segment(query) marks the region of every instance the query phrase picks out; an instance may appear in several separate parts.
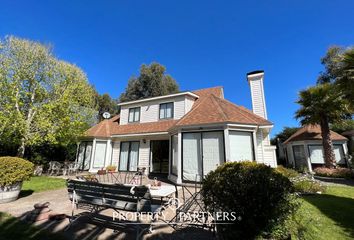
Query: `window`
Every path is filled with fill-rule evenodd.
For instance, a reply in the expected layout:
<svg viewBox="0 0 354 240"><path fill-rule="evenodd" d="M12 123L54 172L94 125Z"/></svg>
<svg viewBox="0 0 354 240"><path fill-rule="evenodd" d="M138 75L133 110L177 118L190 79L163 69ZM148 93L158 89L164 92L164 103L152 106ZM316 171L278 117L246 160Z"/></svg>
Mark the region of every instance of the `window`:
<svg viewBox="0 0 354 240"><path fill-rule="evenodd" d="M140 120L140 107L135 107L137 108L130 108L129 111L129 115L128 122L139 122Z"/></svg>
<svg viewBox="0 0 354 240"><path fill-rule="evenodd" d="M183 179L187 181L199 181L202 179L203 175L207 175L210 171L214 170L225 161L224 154L224 145L223 132L209 132L183 133L182 147Z"/></svg>
<svg viewBox="0 0 354 240"><path fill-rule="evenodd" d="M121 171L137 171L139 155L139 142L123 142L122 141L120 150L119 169Z"/></svg>
<svg viewBox="0 0 354 240"><path fill-rule="evenodd" d="M295 162L294 164L296 168L299 168L303 166L307 166L307 161L306 161L304 145L296 145L291 148L293 148L294 162Z"/></svg>
<svg viewBox="0 0 354 240"><path fill-rule="evenodd" d="M335 144L337 145L333 145L335 157L336 158L336 162L339 164L346 164L345 157L343 149L343 145L341 145Z"/></svg>
<svg viewBox="0 0 354 240"><path fill-rule="evenodd" d="M172 142L171 146L172 148L172 157L171 172L172 174L177 176L178 174L178 137L177 135L173 135L171 138Z"/></svg>
<svg viewBox="0 0 354 240"><path fill-rule="evenodd" d="M95 156L94 161L93 168L100 168L104 167L105 162L106 148L106 142L97 141L96 143L95 152Z"/></svg>
<svg viewBox="0 0 354 240"><path fill-rule="evenodd" d="M160 117L158 118L162 119L166 119L173 118L173 102L169 103L166 103L160 104L160 110L159 115Z"/></svg>
<svg viewBox="0 0 354 240"><path fill-rule="evenodd" d="M229 131L230 151L230 160L233 161L253 161L254 159L253 146L253 139L252 134L251 132L235 131Z"/></svg>
<svg viewBox="0 0 354 240"><path fill-rule="evenodd" d="M324 160L323 147L320 145L309 145L308 148L309 148L309 152L311 161L311 163L318 164L324 164Z"/></svg>

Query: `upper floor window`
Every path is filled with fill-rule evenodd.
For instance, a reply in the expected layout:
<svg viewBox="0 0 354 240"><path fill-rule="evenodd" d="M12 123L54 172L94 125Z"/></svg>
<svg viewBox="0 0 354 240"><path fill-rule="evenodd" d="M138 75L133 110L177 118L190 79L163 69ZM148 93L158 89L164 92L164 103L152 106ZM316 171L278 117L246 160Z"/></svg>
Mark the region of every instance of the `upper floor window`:
<svg viewBox="0 0 354 240"><path fill-rule="evenodd" d="M135 107L137 108L129 108L129 113L128 122L139 122L140 120L140 107Z"/></svg>
<svg viewBox="0 0 354 240"><path fill-rule="evenodd" d="M162 119L166 119L173 118L173 102L169 102L171 103L166 103L160 104L160 110L159 115L160 117L158 118Z"/></svg>

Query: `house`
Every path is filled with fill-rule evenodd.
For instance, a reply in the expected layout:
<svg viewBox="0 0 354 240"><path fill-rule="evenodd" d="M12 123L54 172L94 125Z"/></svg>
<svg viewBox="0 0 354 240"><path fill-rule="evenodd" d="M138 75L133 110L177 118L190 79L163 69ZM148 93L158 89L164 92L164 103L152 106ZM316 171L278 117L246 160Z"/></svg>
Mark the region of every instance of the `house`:
<svg viewBox="0 0 354 240"><path fill-rule="evenodd" d="M298 169L302 169L306 168L311 172L314 168L324 166L324 158L322 141L321 130L320 125L306 125L300 129L291 136L283 143L284 151L286 155L288 165L290 165ZM330 131L330 136L333 144L336 161L337 165L347 166L346 156L348 152L347 145L347 138L333 131Z"/></svg>
<svg viewBox="0 0 354 240"><path fill-rule="evenodd" d="M267 116L263 85L264 71L257 71L246 74L251 90L253 112L243 107L230 102L224 98L223 87L216 87L161 96L120 103L120 115L103 121L88 130L79 147L77 160L82 170L88 170L94 172L108 165L118 166L118 171L136 171L138 167L146 167L148 174L165 174L171 180L177 183L195 181L197 177L206 174L224 162L250 160L276 167L275 147L270 145L269 133L273 126L271 122L267 120Z"/></svg>
<svg viewBox="0 0 354 240"><path fill-rule="evenodd" d="M348 138L349 139L348 144L348 154L352 155L353 158L354 154L354 130L349 130L344 132L340 135L342 135Z"/></svg>

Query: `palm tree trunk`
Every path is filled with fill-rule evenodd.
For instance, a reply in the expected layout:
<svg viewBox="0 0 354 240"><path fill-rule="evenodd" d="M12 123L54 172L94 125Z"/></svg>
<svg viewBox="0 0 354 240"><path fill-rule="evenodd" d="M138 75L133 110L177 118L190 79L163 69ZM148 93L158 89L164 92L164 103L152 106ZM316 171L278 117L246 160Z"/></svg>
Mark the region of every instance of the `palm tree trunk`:
<svg viewBox="0 0 354 240"><path fill-rule="evenodd" d="M334 168L335 166L335 156L334 154L332 141L330 137L330 132L328 120L326 116L321 119L320 127L321 125L322 144L323 144L324 154L325 166L328 168Z"/></svg>

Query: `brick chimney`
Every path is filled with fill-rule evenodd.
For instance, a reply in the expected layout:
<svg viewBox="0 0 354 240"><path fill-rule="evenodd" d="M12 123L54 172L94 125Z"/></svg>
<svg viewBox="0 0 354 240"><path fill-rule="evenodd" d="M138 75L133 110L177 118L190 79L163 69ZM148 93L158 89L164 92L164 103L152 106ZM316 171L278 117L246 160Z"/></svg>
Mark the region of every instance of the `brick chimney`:
<svg viewBox="0 0 354 240"><path fill-rule="evenodd" d="M267 119L267 114L265 100L263 84L264 72L263 70L257 70L259 71L255 71L247 73L247 79L249 83L250 87L252 102L252 107L253 113L266 119Z"/></svg>

